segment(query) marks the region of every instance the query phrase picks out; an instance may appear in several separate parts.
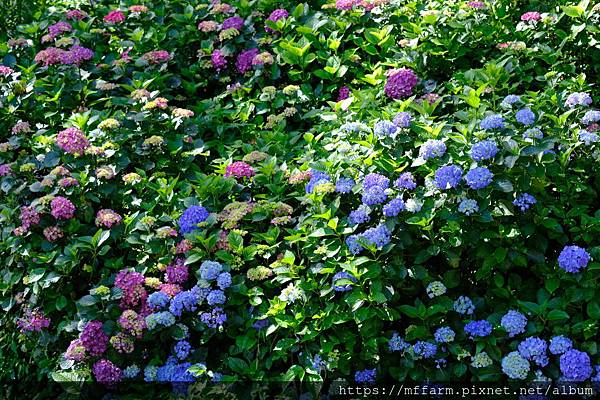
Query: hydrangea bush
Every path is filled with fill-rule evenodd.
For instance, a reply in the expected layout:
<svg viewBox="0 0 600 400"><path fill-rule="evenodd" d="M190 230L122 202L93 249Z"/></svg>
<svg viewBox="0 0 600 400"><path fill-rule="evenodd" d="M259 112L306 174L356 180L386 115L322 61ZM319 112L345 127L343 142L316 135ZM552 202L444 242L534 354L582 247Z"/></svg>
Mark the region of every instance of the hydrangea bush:
<svg viewBox="0 0 600 400"><path fill-rule="evenodd" d="M31 392L55 397L63 383L95 382L104 390L149 390L212 396L237 381L295 381L312 383L306 390L325 393L337 385L398 381L469 382L597 381L600 361L596 341L600 311L596 274L600 268L598 191L599 131L597 26L600 8L589 3L546 2L516 7L510 2L405 2L377 0L294 3L263 1L101 1L91 2L64 1L39 12L32 23L7 32L0 46L0 154L1 288L0 379L32 381Z"/></svg>

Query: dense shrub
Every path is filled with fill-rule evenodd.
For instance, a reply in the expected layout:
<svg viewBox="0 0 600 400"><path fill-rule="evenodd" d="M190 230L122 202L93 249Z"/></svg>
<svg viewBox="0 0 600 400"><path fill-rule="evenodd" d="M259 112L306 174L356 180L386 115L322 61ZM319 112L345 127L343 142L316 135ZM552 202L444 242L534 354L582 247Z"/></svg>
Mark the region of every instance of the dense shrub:
<svg viewBox="0 0 600 400"><path fill-rule="evenodd" d="M73 7L50 7L31 23L7 31L9 39L0 45L0 163L1 279L0 381L30 380L43 388L40 396L55 396L60 388L45 382L98 382L106 389L145 393L144 382L172 383L173 391L215 396L221 387L205 383L280 380L314 383L304 390L328 392L331 381L366 384L385 380L455 382L538 380L594 381L598 379L597 321L600 317L596 272L599 268L598 148L597 29L600 9L590 4L487 2L343 1L294 4L265 1L204 2L176 0L140 4L104 0Z"/></svg>

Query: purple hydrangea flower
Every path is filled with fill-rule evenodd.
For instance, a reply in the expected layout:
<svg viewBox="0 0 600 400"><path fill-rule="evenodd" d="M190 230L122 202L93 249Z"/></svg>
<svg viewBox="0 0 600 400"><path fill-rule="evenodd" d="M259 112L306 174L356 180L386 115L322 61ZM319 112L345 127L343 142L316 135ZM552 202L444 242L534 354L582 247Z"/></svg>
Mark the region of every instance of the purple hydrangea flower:
<svg viewBox="0 0 600 400"><path fill-rule="evenodd" d="M109 338L102 329L102 322L98 321L89 321L86 325L80 335L80 342L90 356L98 356L103 354L106 350Z"/></svg>
<svg viewBox="0 0 600 400"><path fill-rule="evenodd" d="M227 67L227 60L224 54L219 50L214 50L211 56L211 61L213 66L217 72L219 72Z"/></svg>
<svg viewBox="0 0 600 400"><path fill-rule="evenodd" d="M581 121L582 121L583 124L588 125L594 122L596 122L600 121L600 111L594 110L589 110L591 111L587 111Z"/></svg>
<svg viewBox="0 0 600 400"><path fill-rule="evenodd" d="M255 56L259 54L259 50L256 48L245 50L238 55L236 62L236 69L240 74L244 74L252 68L252 62Z"/></svg>
<svg viewBox="0 0 600 400"><path fill-rule="evenodd" d="M393 99L398 99L411 96L416 85L417 85L418 79L415 73L410 69L402 68L395 71L388 77L384 90L387 96Z"/></svg>
<svg viewBox="0 0 600 400"><path fill-rule="evenodd" d="M356 225L367 222L371 219L369 215L371 210L367 206L363 205L361 205L355 210L351 211L348 217L348 220L351 225Z"/></svg>
<svg viewBox="0 0 600 400"><path fill-rule="evenodd" d="M355 181L353 179L349 178L340 178L336 183L335 188L336 192L343 194L350 193L355 185Z"/></svg>
<svg viewBox="0 0 600 400"><path fill-rule="evenodd" d="M567 98L565 102L565 106L569 108L573 108L578 105L589 106L592 104L592 99L589 94L582 92L575 92L570 94Z"/></svg>
<svg viewBox="0 0 600 400"><path fill-rule="evenodd" d="M515 117L517 121L518 122L526 126L531 125L535 122L535 114L529 108L525 108L520 110L516 113Z"/></svg>
<svg viewBox="0 0 600 400"><path fill-rule="evenodd" d="M577 350L572 349L565 352L560 358L560 369L566 381L579 382L584 381L592 375L592 367L590 358L587 353Z"/></svg>
<svg viewBox="0 0 600 400"><path fill-rule="evenodd" d="M384 188L380 186L372 186L363 190L362 199L362 203L370 206L383 203L387 200L387 195Z"/></svg>
<svg viewBox="0 0 600 400"><path fill-rule="evenodd" d="M223 30L230 29L234 29L238 31L241 31L244 25L244 20L241 18L237 16L233 16L233 17L228 18L223 21L221 29Z"/></svg>
<svg viewBox="0 0 600 400"><path fill-rule="evenodd" d="M407 112L400 112L394 117L393 122L398 128L406 128L410 127L412 120L412 116Z"/></svg>
<svg viewBox="0 0 600 400"><path fill-rule="evenodd" d="M411 190L416 188L417 184L416 184L414 176L410 172L406 172L401 174L399 178L395 181L395 185L398 189L402 189Z"/></svg>
<svg viewBox="0 0 600 400"><path fill-rule="evenodd" d="M535 337L529 337L524 340L519 344L518 349L519 353L526 359L534 362L541 367L545 367L549 363L548 357L546 353L547 349L547 344L545 340Z"/></svg>
<svg viewBox="0 0 600 400"><path fill-rule="evenodd" d="M383 211L384 216L389 217L394 217L398 215L399 213L405 209L405 204L401 197L400 199L399 197L393 199L385 205L384 206L382 211Z"/></svg>
<svg viewBox="0 0 600 400"><path fill-rule="evenodd" d="M476 190L484 188L488 186L492 182L493 176L492 172L485 167L477 167L470 170L466 173L465 179L469 187Z"/></svg>
<svg viewBox="0 0 600 400"><path fill-rule="evenodd" d="M465 331L469 336L472 340L476 337L484 337L489 335L492 331L492 325L488 321L484 320L480 320L476 321L472 321L466 324L464 328Z"/></svg>
<svg viewBox="0 0 600 400"><path fill-rule="evenodd" d="M509 310L501 319L501 326L506 330L509 335L509 337L513 337L518 334L525 332L525 328L527 324L527 319L524 315L517 311L513 310Z"/></svg>
<svg viewBox="0 0 600 400"><path fill-rule="evenodd" d="M568 272L573 273L577 273L586 268L590 260L590 256L588 252L584 249L580 247L575 245L565 246L558 257L558 261L559 267Z"/></svg>
<svg viewBox="0 0 600 400"><path fill-rule="evenodd" d="M197 225L202 222L203 222L208 218L209 214L205 208L201 206L194 205L185 210L179 219L178 222L180 229L180 234L186 234L191 232L196 229L199 229Z"/></svg>
<svg viewBox="0 0 600 400"><path fill-rule="evenodd" d="M115 365L111 361L103 359L96 362L93 366L93 373L95 377L98 382L107 385L113 385L118 382L122 380L122 370Z"/></svg>
<svg viewBox="0 0 600 400"><path fill-rule="evenodd" d="M485 130L502 129L506 126L505 125L504 120L502 116L498 114L493 114L495 115L490 115L486 117L481 121L480 125L481 129Z"/></svg>
<svg viewBox="0 0 600 400"><path fill-rule="evenodd" d="M287 18L290 14L284 9L276 9L271 13L267 19L267 21L277 22L281 19ZM265 30L270 33L275 33L276 31L268 26L266 24L265 26Z"/></svg>
<svg viewBox="0 0 600 400"><path fill-rule="evenodd" d="M419 156L425 160L438 157L442 157L445 153L447 148L445 144L442 140L438 140L430 139L421 145L419 153Z"/></svg>
<svg viewBox="0 0 600 400"><path fill-rule="evenodd" d="M484 140L474 144L471 149L471 157L474 161L478 162L489 159L494 158L498 152L498 148L495 142L491 140Z"/></svg>
<svg viewBox="0 0 600 400"><path fill-rule="evenodd" d="M462 179L462 170L459 166L452 164L453 165L444 166L438 169L435 173L435 185L441 190L445 190L457 187Z"/></svg>
<svg viewBox="0 0 600 400"><path fill-rule="evenodd" d="M381 120L374 124L374 133L375 135L380 137L391 136L395 134L398 128L397 127L393 122L386 120Z"/></svg>
<svg viewBox="0 0 600 400"><path fill-rule="evenodd" d="M349 273L345 271L342 271L335 274L332 279L332 287L335 291L342 292L348 291L352 290L352 285L348 284L337 284L337 282L343 279L351 281L355 283L357 282L357 280L354 276Z"/></svg>

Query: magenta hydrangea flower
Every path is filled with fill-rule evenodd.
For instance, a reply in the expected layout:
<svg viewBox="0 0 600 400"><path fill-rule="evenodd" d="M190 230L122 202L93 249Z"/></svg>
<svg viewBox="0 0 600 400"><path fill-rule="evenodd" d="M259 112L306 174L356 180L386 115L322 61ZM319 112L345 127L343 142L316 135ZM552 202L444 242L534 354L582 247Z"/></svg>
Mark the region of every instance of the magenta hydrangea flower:
<svg viewBox="0 0 600 400"><path fill-rule="evenodd" d="M73 218L76 208L71 201L66 198L61 196L57 196L52 200L50 204L51 208L51 214L54 218L59 219L68 219Z"/></svg>
<svg viewBox="0 0 600 400"><path fill-rule="evenodd" d="M21 208L20 218L22 227L26 230L30 228L33 225L39 224L40 220L40 215L34 207L30 206L25 206Z"/></svg>
<svg viewBox="0 0 600 400"><path fill-rule="evenodd" d="M236 62L236 69L240 74L244 74L252 68L253 61L254 57L258 55L260 51L256 48L245 50L238 55Z"/></svg>
<svg viewBox="0 0 600 400"><path fill-rule="evenodd" d="M118 224L122 221L122 217L117 213L113 210L109 209L102 209L97 212L95 222L98 227L103 226L107 228L111 228L113 226Z"/></svg>
<svg viewBox="0 0 600 400"><path fill-rule="evenodd" d="M119 10L113 10L108 13L104 18L103 21L109 24L117 24L123 22L126 18L124 13Z"/></svg>
<svg viewBox="0 0 600 400"><path fill-rule="evenodd" d="M271 13L267 19L267 21L270 21L275 22L281 19L286 18L290 15L289 14L285 9L276 9ZM274 33L277 31L273 29L266 25L265 26L265 30L270 33Z"/></svg>
<svg viewBox="0 0 600 400"><path fill-rule="evenodd" d="M248 164L244 162L240 161L236 161L226 167L226 170L224 176L227 177L232 176L236 178L251 177L255 175L255 172L252 167Z"/></svg>
<svg viewBox="0 0 600 400"><path fill-rule="evenodd" d="M182 284L186 282L188 278L189 274L188 267L184 262L184 258L177 258L174 263L167 266L165 275L165 281L169 283L173 283Z"/></svg>
<svg viewBox="0 0 600 400"><path fill-rule="evenodd" d="M163 50L159 50L157 51L153 51L145 53L141 58L149 64L153 65L166 63L170 60L171 56L171 54L167 51Z"/></svg>
<svg viewBox="0 0 600 400"><path fill-rule="evenodd" d="M86 12L76 9L72 9L74 10L68 10L65 15L67 19L81 20L89 16Z"/></svg>
<svg viewBox="0 0 600 400"><path fill-rule="evenodd" d="M219 50L214 50L211 56L211 61L214 68L219 72L227 66L227 59L226 59L224 54Z"/></svg>
<svg viewBox="0 0 600 400"><path fill-rule="evenodd" d="M527 12L521 15L520 19L522 20L520 21L539 21L541 18L541 14L538 12L533 11L531 12Z"/></svg>
<svg viewBox="0 0 600 400"><path fill-rule="evenodd" d="M244 24L244 20L241 18L237 16L233 16L224 20L221 27L221 30L232 29L239 31L243 28Z"/></svg>
<svg viewBox="0 0 600 400"><path fill-rule="evenodd" d="M12 68L2 65L0 65L0 76L7 76L13 73L14 73L14 70Z"/></svg>
<svg viewBox="0 0 600 400"><path fill-rule="evenodd" d="M360 3L355 0L337 0L335 4L336 9L341 10L351 10L354 6L359 4Z"/></svg>
<svg viewBox="0 0 600 400"><path fill-rule="evenodd" d="M104 332L102 328L103 324L99 321L89 321L86 325L80 335L80 340L81 344L89 355L94 356L98 356L104 353L106 350L109 338Z"/></svg>
<svg viewBox="0 0 600 400"><path fill-rule="evenodd" d="M97 381L108 386L111 386L118 382L122 380L122 370L115 365L111 361L103 359L96 362L93 366L93 373Z"/></svg>
<svg viewBox="0 0 600 400"><path fill-rule="evenodd" d="M75 127L71 127L59 132L56 139L56 144L67 153L79 155L83 154L85 150L90 146L89 142L86 138L81 130Z"/></svg>
<svg viewBox="0 0 600 400"><path fill-rule="evenodd" d="M64 33L72 31L72 26L68 23L63 21L59 21L58 23L51 25L48 27L48 31L51 37L54 38L63 34Z"/></svg>
<svg viewBox="0 0 600 400"><path fill-rule="evenodd" d="M32 310L28 308L25 310L24 317L18 319L16 324L20 328L22 333L35 332L39 332L50 325L50 320L44 315L42 311L36 308Z"/></svg>
<svg viewBox="0 0 600 400"><path fill-rule="evenodd" d="M470 1L467 3L467 7L468 6L475 9L481 9L485 8L485 3L480 1Z"/></svg>
<svg viewBox="0 0 600 400"><path fill-rule="evenodd" d="M123 294L121 300L121 307L134 307L145 302L148 294L144 288L145 278L143 274L137 272L124 269L117 274L114 285L122 290Z"/></svg>
<svg viewBox="0 0 600 400"><path fill-rule="evenodd" d="M384 91L387 96L393 99L398 99L408 97L413 94L413 90L417 84L418 80L417 75L410 69L403 68L392 71L387 80Z"/></svg>

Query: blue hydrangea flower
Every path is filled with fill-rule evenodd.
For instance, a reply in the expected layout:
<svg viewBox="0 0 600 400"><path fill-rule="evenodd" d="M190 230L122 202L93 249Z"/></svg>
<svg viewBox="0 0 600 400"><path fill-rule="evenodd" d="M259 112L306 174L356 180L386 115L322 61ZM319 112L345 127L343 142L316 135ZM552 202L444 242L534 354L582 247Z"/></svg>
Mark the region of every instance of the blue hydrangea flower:
<svg viewBox="0 0 600 400"><path fill-rule="evenodd" d="M352 285L348 284L337 284L335 283L343 279L351 281L355 283L357 282L357 280L354 276L349 273L345 271L342 271L335 274L332 279L332 287L335 291L342 292L348 291L352 290Z"/></svg>
<svg viewBox="0 0 600 400"><path fill-rule="evenodd" d="M337 193L339 193L343 194L350 193L355 185L355 181L353 179L349 178L341 178L336 182L335 189Z"/></svg>
<svg viewBox="0 0 600 400"><path fill-rule="evenodd" d="M375 383L376 375L376 369L368 370L370 369L366 369L361 371L356 371L355 375L355 379L356 383L374 384Z"/></svg>
<svg viewBox="0 0 600 400"><path fill-rule="evenodd" d="M585 113L583 118L581 120L583 124L588 125L594 122L596 122L600 121L600 111L594 110L590 110Z"/></svg>
<svg viewBox="0 0 600 400"><path fill-rule="evenodd" d="M321 184L330 182L330 176L326 173L315 169L311 169L311 177L305 188L305 192L308 194L312 193L315 187Z"/></svg>
<svg viewBox="0 0 600 400"><path fill-rule="evenodd" d="M492 181L493 175L491 171L485 167L477 167L470 170L466 173L465 179L469 187L476 190L484 188L489 185Z"/></svg>
<svg viewBox="0 0 600 400"><path fill-rule="evenodd" d="M572 349L565 352L560 358L560 369L566 381L579 382L587 380L592 374L592 367L590 358L587 353L577 350Z"/></svg>
<svg viewBox="0 0 600 400"><path fill-rule="evenodd" d="M380 204L386 201L387 199L386 189L382 187L378 186L372 186L363 190L363 192L361 200L363 204L370 206Z"/></svg>
<svg viewBox="0 0 600 400"><path fill-rule="evenodd" d="M507 95L503 100L500 105L504 108L509 108L514 104L520 101L520 96L516 95Z"/></svg>
<svg viewBox="0 0 600 400"><path fill-rule="evenodd" d="M393 122L398 128L409 128L412 120L412 116L407 112L400 112L394 117Z"/></svg>
<svg viewBox="0 0 600 400"><path fill-rule="evenodd" d="M147 302L150 307L154 310L158 310L163 309L169 304L170 300L169 296L166 293L158 291L160 292L155 292L149 295L147 299Z"/></svg>
<svg viewBox="0 0 600 400"><path fill-rule="evenodd" d="M394 198L388 203L383 207L383 212L384 216L389 217L394 217L398 215L401 211L405 209L405 205L403 200L400 198Z"/></svg>
<svg viewBox="0 0 600 400"><path fill-rule="evenodd" d="M569 108L573 108L578 105L588 106L592 104L592 99L588 93L582 92L575 92L570 94L567 98L565 102L565 106Z"/></svg>
<svg viewBox="0 0 600 400"><path fill-rule="evenodd" d="M368 189L372 187L380 187L384 189L389 188L390 179L385 176L377 173L370 173L364 177L362 185L363 189Z"/></svg>
<svg viewBox="0 0 600 400"><path fill-rule="evenodd" d="M181 234L186 234L191 232L196 229L199 229L197 225L202 222L203 222L208 218L209 214L205 208L201 206L194 205L185 210L179 219L178 222Z"/></svg>
<svg viewBox="0 0 600 400"><path fill-rule="evenodd" d="M411 172L406 172L401 174L399 178L395 181L395 185L398 189L402 189L411 190L415 189L417 185L414 177Z"/></svg>
<svg viewBox="0 0 600 400"><path fill-rule="evenodd" d="M224 290L230 287L232 283L232 278L230 273L228 272L222 272L217 278L217 285L218 285L220 289Z"/></svg>
<svg viewBox="0 0 600 400"><path fill-rule="evenodd" d="M588 252L584 249L580 247L575 245L565 246L558 257L558 261L559 267L568 272L573 273L577 273L586 268L590 260L590 256Z"/></svg>
<svg viewBox="0 0 600 400"><path fill-rule="evenodd" d="M438 169L435 173L435 184L440 190L444 190L457 187L462 179L462 169L456 165L452 164L453 165L444 166Z"/></svg>
<svg viewBox="0 0 600 400"><path fill-rule="evenodd" d="M183 360L188 357L189 354L191 350L191 346L190 343L184 340L181 340L176 343L173 350L174 354L179 360Z"/></svg>
<svg viewBox="0 0 600 400"><path fill-rule="evenodd" d="M215 261L211 261L207 260L202 263L198 271L201 279L209 281L216 279L223 270L223 266L219 263Z"/></svg>
<svg viewBox="0 0 600 400"><path fill-rule="evenodd" d="M442 157L445 153L447 149L445 143L441 140L430 139L421 145L419 153L419 156L425 160L426 160L438 157Z"/></svg>
<svg viewBox="0 0 600 400"><path fill-rule="evenodd" d="M349 223L352 225L356 225L367 222L371 219L369 215L371 211L369 207L365 205L360 205L357 209L350 212L348 218Z"/></svg>
<svg viewBox="0 0 600 400"><path fill-rule="evenodd" d="M524 139L541 139L544 137L543 133L539 128L535 127L534 128L530 128L525 131L522 135Z"/></svg>
<svg viewBox="0 0 600 400"><path fill-rule="evenodd" d="M532 205L537 203L537 201L534 196L531 195L527 193L524 193L519 196L513 201L513 205L517 207L523 212L527 211L531 206Z"/></svg>
<svg viewBox="0 0 600 400"><path fill-rule="evenodd" d="M398 351L403 351L407 350L410 346L410 344L406 342L403 338L399 336L397 332L394 332L391 339L389 340L388 347L389 345L389 350L393 352Z"/></svg>
<svg viewBox="0 0 600 400"><path fill-rule="evenodd" d="M525 328L527 324L527 319L524 315L517 311L513 310L509 310L501 319L501 326L506 330L509 335L509 337L513 337L518 334L525 332Z"/></svg>
<svg viewBox="0 0 600 400"><path fill-rule="evenodd" d="M344 131L346 133L357 133L361 131L361 130L365 130L368 128L365 124L357 122L351 122L343 124L340 128L340 130Z"/></svg>
<svg viewBox="0 0 600 400"><path fill-rule="evenodd" d="M489 159L494 158L498 152L498 148L495 142L491 140L484 140L474 144L471 149L471 157L474 161L479 162Z"/></svg>
<svg viewBox="0 0 600 400"><path fill-rule="evenodd" d="M196 311L199 301L198 293L199 287L195 286L195 287L189 290L180 292L175 295L171 300L169 307L169 312L177 317L181 316L184 310L191 312Z"/></svg>
<svg viewBox="0 0 600 400"><path fill-rule="evenodd" d="M206 300L209 305L224 304L226 301L226 297L223 291L221 290L213 290L208 293Z"/></svg>
<svg viewBox="0 0 600 400"><path fill-rule="evenodd" d="M144 370L144 381L147 382L152 382L156 381L158 367L156 366L147 366Z"/></svg>
<svg viewBox="0 0 600 400"><path fill-rule="evenodd" d="M594 143L598 142L599 138L600 138L598 134L581 129L578 133L579 141L583 142L586 146L590 146Z"/></svg>
<svg viewBox="0 0 600 400"><path fill-rule="evenodd" d="M478 211L479 209L477 201L473 199L465 198L460 201L458 208L458 211L465 214L465 215L469 216Z"/></svg>
<svg viewBox="0 0 600 400"><path fill-rule="evenodd" d="M352 254L358 254L364 249L360 242L362 240L380 249L386 245L391 241L391 233L385 225L379 225L379 226L366 230L364 233L350 236L346 239L346 243L349 249Z"/></svg>
<svg viewBox="0 0 600 400"><path fill-rule="evenodd" d="M524 340L519 344L518 349L519 353L526 359L534 362L541 367L545 367L549 363L548 357L546 353L547 349L547 344L545 340L535 337L529 337Z"/></svg>
<svg viewBox="0 0 600 400"><path fill-rule="evenodd" d="M175 316L168 311L160 311L162 312L153 313L146 316L145 320L147 327L151 330L155 328L159 325L166 327L172 326L175 322Z"/></svg>
<svg viewBox="0 0 600 400"><path fill-rule="evenodd" d="M321 356L318 354L316 354L313 358L312 363L311 361L311 366L314 370L319 371L325 366L325 362L323 361Z"/></svg>
<svg viewBox="0 0 600 400"><path fill-rule="evenodd" d="M434 337L437 343L449 343L453 341L455 337L455 333L451 328L446 326L447 327L444 327L438 328L434 334Z"/></svg>
<svg viewBox="0 0 600 400"><path fill-rule="evenodd" d="M502 371L511 379L519 379L521 380L526 379L528 374L530 370L530 365L528 361L520 355L518 351L513 351L503 358L501 363L502 367Z"/></svg>
<svg viewBox="0 0 600 400"><path fill-rule="evenodd" d="M123 370L123 377L127 379L132 379L136 377L137 377L140 372L140 368L135 364L134 364L127 367Z"/></svg>
<svg viewBox="0 0 600 400"><path fill-rule="evenodd" d="M515 117L517 121L518 122L526 126L531 125L535 122L535 113L533 113L530 108L525 108L520 110L516 113Z"/></svg>
<svg viewBox="0 0 600 400"><path fill-rule="evenodd" d="M454 301L453 308L457 313L464 315L469 315L473 314L475 308L470 298L466 296L461 296Z"/></svg>
<svg viewBox="0 0 600 400"><path fill-rule="evenodd" d="M398 128L397 127L393 122L385 120L382 120L375 123L374 128L374 134L381 137L384 136L393 136L396 132Z"/></svg>
<svg viewBox="0 0 600 400"><path fill-rule="evenodd" d="M573 344L571 340L564 336L560 335L554 337L550 340L549 349L550 352L555 355L563 354L564 353L572 348Z"/></svg>
<svg viewBox="0 0 600 400"><path fill-rule="evenodd" d="M481 129L486 130L500 129L504 129L505 125L504 119L501 115L497 114L493 114L486 117L481 121L480 125Z"/></svg>
<svg viewBox="0 0 600 400"><path fill-rule="evenodd" d="M469 336L472 340L476 337L484 337L489 335L492 331L492 325L488 321L484 320L480 320L476 321L472 321L466 324L464 328L465 331Z"/></svg>
<svg viewBox="0 0 600 400"><path fill-rule="evenodd" d="M427 287L426 286L426 291L429 298L432 298L440 296L446 293L447 289L443 283L439 281L434 281L430 283L429 283Z"/></svg>
<svg viewBox="0 0 600 400"><path fill-rule="evenodd" d="M426 359L433 358L437 352L437 345L435 344L423 341L417 341L412 347L414 355L416 359L422 359L420 358Z"/></svg>

